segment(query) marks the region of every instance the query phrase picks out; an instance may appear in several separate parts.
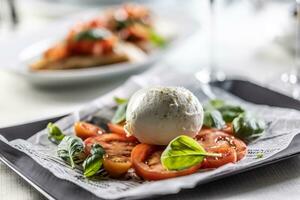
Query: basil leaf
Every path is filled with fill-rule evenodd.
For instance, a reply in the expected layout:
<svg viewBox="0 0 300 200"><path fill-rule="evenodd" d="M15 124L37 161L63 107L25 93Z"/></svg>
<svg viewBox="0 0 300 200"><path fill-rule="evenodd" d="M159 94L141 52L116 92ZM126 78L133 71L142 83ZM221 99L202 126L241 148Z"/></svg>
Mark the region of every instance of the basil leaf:
<svg viewBox="0 0 300 200"><path fill-rule="evenodd" d="M205 156L220 156L220 154L208 153L204 150L204 149L198 142L191 138L187 136L182 135L177 137L171 141L167 147L163 152L161 156L161 162L164 167L169 170L180 170L188 168L198 164L202 162Z"/></svg>
<svg viewBox="0 0 300 200"><path fill-rule="evenodd" d="M236 136L243 140L248 142L252 140L257 138L257 137L261 136L264 131L266 125L265 125L264 121L257 119L249 114L243 113L233 120L232 125L233 123L233 129L235 136Z"/></svg>
<svg viewBox="0 0 300 200"><path fill-rule="evenodd" d="M149 32L149 40L156 46L161 47L161 48L166 46L167 43L166 39L154 31L155 30L150 29Z"/></svg>
<svg viewBox="0 0 300 200"><path fill-rule="evenodd" d="M216 99L215 100L211 100L207 106L204 108L209 109L214 109L218 110L221 114L225 122L232 122L234 119L235 118L239 116L240 114L245 112L245 110L239 106L227 104L222 100Z"/></svg>
<svg viewBox="0 0 300 200"><path fill-rule="evenodd" d="M263 158L264 154L261 152L256 154L256 159L260 159Z"/></svg>
<svg viewBox="0 0 300 200"><path fill-rule="evenodd" d="M127 19L123 20L115 19L115 27L117 31L119 31L133 25L133 24L138 23L139 23L139 21L131 19Z"/></svg>
<svg viewBox="0 0 300 200"><path fill-rule="evenodd" d="M215 128L220 129L224 128L225 124L225 122L222 117L221 113L217 110L213 110L214 109L210 110L205 110L204 115L203 125L207 127Z"/></svg>
<svg viewBox="0 0 300 200"><path fill-rule="evenodd" d="M122 104L129 102L128 101L128 99L126 98L114 97L115 102L119 105Z"/></svg>
<svg viewBox="0 0 300 200"><path fill-rule="evenodd" d="M210 101L209 104L210 105L214 108L216 108L216 109L221 107L225 105L225 101L220 99L214 99Z"/></svg>
<svg viewBox="0 0 300 200"><path fill-rule="evenodd" d="M234 119L235 118L239 116L240 114L245 112L240 106L226 105L223 106L218 109L221 113L225 122L232 122Z"/></svg>
<svg viewBox="0 0 300 200"><path fill-rule="evenodd" d="M111 34L109 31L102 28L95 28L93 29L84 30L75 35L74 38L75 41L89 40L93 41L94 40L102 40L112 35Z"/></svg>
<svg viewBox="0 0 300 200"><path fill-rule="evenodd" d="M47 126L48 134L48 139L55 144L59 144L63 139L65 136L58 126L57 126L54 124L50 122L50 124L49 122Z"/></svg>
<svg viewBox="0 0 300 200"><path fill-rule="evenodd" d="M147 27L150 25L147 25L143 19L139 19L129 18L121 19L115 18L115 28L118 32L119 31L128 27L132 26L136 24L139 24Z"/></svg>
<svg viewBox="0 0 300 200"><path fill-rule="evenodd" d="M80 138L76 137L69 136L65 136L58 146L57 155L61 158L66 162L73 168L75 167L75 164L82 162L85 158L84 150L84 146L82 141Z"/></svg>
<svg viewBox="0 0 300 200"><path fill-rule="evenodd" d="M126 112L128 101L128 99L116 98L115 96L115 100L118 105L117 109L111 121L112 123L117 124L122 122L125 121L126 117Z"/></svg>
<svg viewBox="0 0 300 200"><path fill-rule="evenodd" d="M94 144L92 145L91 154L83 163L84 175L85 177L89 177L94 175L100 170L103 163L103 157L105 153L105 152L101 145L97 144Z"/></svg>
<svg viewBox="0 0 300 200"><path fill-rule="evenodd" d="M122 122L126 119L126 115L127 103L125 103L120 105L119 105L115 113L115 114L112 119L112 123L117 124Z"/></svg>

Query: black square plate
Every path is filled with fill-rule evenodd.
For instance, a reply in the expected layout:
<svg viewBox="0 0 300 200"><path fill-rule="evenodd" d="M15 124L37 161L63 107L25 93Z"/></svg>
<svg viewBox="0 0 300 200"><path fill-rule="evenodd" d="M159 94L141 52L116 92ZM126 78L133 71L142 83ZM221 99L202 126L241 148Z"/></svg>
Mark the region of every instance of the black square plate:
<svg viewBox="0 0 300 200"><path fill-rule="evenodd" d="M32 159L30 157L0 141L0 159L8 166L45 196L50 199L62 199L66 200L87 199L100 199L89 192L74 184L65 180L62 180L56 177L46 169L42 167ZM223 89L249 102L273 106L289 108L300 110L300 102L294 99L247 81L235 80L227 80L225 81L212 83L212 85ZM39 121L21 125L10 127L0 129L0 133L9 140L20 138L27 139L35 133L45 128L48 122L58 120L64 116L55 118ZM214 180L223 178L246 171L286 159L300 153L300 135L297 135L287 149L267 159L246 168L242 170L238 170L231 173L221 174L214 179ZM180 192L176 199L183 199ZM170 195L168 199L173 199ZM193 193L192 189L189 193Z"/></svg>

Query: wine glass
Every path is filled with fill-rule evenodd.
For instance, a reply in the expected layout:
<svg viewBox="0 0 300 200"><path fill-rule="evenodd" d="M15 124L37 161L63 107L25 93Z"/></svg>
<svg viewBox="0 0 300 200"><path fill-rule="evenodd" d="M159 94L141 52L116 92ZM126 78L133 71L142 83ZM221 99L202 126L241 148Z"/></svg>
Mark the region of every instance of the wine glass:
<svg viewBox="0 0 300 200"><path fill-rule="evenodd" d="M216 23L215 4L216 0L209 0L209 10L210 8L209 17L210 22L209 25L209 53L209 60L208 67L206 67L202 69L195 74L196 78L202 83L206 84L213 81L220 81L225 80L226 77L224 72L219 69L218 66L216 56L216 50L217 46L216 39Z"/></svg>
<svg viewBox="0 0 300 200"><path fill-rule="evenodd" d="M293 67L289 72L286 72L281 75L280 80L283 87L283 90L285 90L285 93L289 93L287 94L293 97L293 98L300 99L300 0L296 0L296 36L295 41L296 39L295 48L295 59Z"/></svg>

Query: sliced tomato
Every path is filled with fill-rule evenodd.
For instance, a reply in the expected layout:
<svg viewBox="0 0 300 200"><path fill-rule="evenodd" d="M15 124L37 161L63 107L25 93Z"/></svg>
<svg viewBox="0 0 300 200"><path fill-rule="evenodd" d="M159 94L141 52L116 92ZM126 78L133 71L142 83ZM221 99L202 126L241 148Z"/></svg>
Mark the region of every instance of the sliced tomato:
<svg viewBox="0 0 300 200"><path fill-rule="evenodd" d="M109 123L107 124L110 131L110 132L121 135L126 136L126 133L122 125L115 124Z"/></svg>
<svg viewBox="0 0 300 200"><path fill-rule="evenodd" d="M158 180L172 178L180 176L182 176L194 173L201 167L201 164L196 165L187 169L176 171L169 171L165 169L164 168L161 163L160 158L163 151L163 148L160 146L151 145L147 144L138 144L132 151L131 155L132 165L135 170L136 174L143 178L143 179L150 180Z"/></svg>
<svg viewBox="0 0 300 200"><path fill-rule="evenodd" d="M231 148L218 146L218 147L207 148L207 151L213 153L219 153L223 156L221 157L207 157L204 159L202 168L217 168L224 165L228 163L235 163L237 160L237 154L235 150Z"/></svg>
<svg viewBox="0 0 300 200"><path fill-rule="evenodd" d="M241 159L245 156L247 151L247 147L245 143L239 139L235 138L235 137L224 132L213 129L205 129L200 131L200 132L195 138L198 142L200 144L204 147L206 151L214 153L221 153L223 157L206 157L204 163L203 168L216 168L228 163L234 163Z"/></svg>
<svg viewBox="0 0 300 200"><path fill-rule="evenodd" d="M110 132L113 133L123 136L124 136L130 139L131 140L138 140L133 136L127 136L127 135L124 129L123 125L109 123L107 124Z"/></svg>
<svg viewBox="0 0 300 200"><path fill-rule="evenodd" d="M131 167L132 165L130 161L125 160L121 160L114 158L114 159L106 157L104 157L104 161L103 164L104 168L108 173L111 177L116 178L121 176L127 173L127 172Z"/></svg>
<svg viewBox="0 0 300 200"><path fill-rule="evenodd" d="M133 148L137 145L137 141L120 135L111 133L112 134L104 134L94 137L87 138L84 142L85 144L85 151L89 154L92 144L99 144L104 148L105 152L104 160L103 165L106 171L108 172L111 177L118 177L126 173L131 166L131 152Z"/></svg>
<svg viewBox="0 0 300 200"><path fill-rule="evenodd" d="M76 136L77 136L84 140L87 138L97 136L103 134L105 131L101 128L93 124L85 122L79 121L74 124L74 128Z"/></svg>

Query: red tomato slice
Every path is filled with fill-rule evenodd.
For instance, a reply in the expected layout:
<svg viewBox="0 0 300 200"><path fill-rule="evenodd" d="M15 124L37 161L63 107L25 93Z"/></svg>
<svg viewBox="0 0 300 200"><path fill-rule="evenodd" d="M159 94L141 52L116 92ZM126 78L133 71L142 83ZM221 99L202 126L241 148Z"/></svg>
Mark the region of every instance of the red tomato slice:
<svg viewBox="0 0 300 200"><path fill-rule="evenodd" d="M222 157L207 157L204 159L202 168L217 168L224 165L228 163L235 163L237 160L237 154L235 150L231 148L225 147L217 147L215 148L207 148L207 151L213 153L218 153L222 154Z"/></svg>
<svg viewBox="0 0 300 200"><path fill-rule="evenodd" d="M200 132L195 138L198 142L200 144L206 149L206 151L214 153L221 153L223 157L206 157L204 163L203 167L208 168L216 168L228 163L234 163L241 159L245 156L247 151L247 147L245 143L239 139L235 138L235 137L224 132L212 129L205 129L200 131Z"/></svg>
<svg viewBox="0 0 300 200"><path fill-rule="evenodd" d="M201 164L196 165L187 169L176 171L169 171L163 168L163 167L160 161L160 158L163 151L163 148L159 146L152 145L146 144L138 144L132 151L131 155L132 165L135 170L136 174L143 178L147 180L158 180L172 178L180 176L182 176L194 173L201 167Z"/></svg>
<svg viewBox="0 0 300 200"><path fill-rule="evenodd" d="M126 136L126 133L123 127L123 126L116 124L109 123L107 124L110 131L110 132L125 136Z"/></svg>
<svg viewBox="0 0 300 200"><path fill-rule="evenodd" d="M107 124L110 131L111 132L119 135L124 136L130 139L131 140L135 140L133 139L138 140L133 136L127 136L127 135L123 127L123 125L109 123Z"/></svg>
<svg viewBox="0 0 300 200"><path fill-rule="evenodd" d="M89 137L92 137L103 134L105 131L101 128L93 124L85 122L79 121L74 124L74 128L76 136L77 136L84 140Z"/></svg>
<svg viewBox="0 0 300 200"><path fill-rule="evenodd" d="M112 177L118 177L125 174L131 166L131 152L133 148L137 145L137 141L135 139L131 139L117 134L111 134L113 133L109 134L104 134L94 137L87 138L84 142L85 144L85 150L87 154L89 154L92 144L100 144L104 149L106 153L105 153L103 165L105 169L109 174Z"/></svg>

